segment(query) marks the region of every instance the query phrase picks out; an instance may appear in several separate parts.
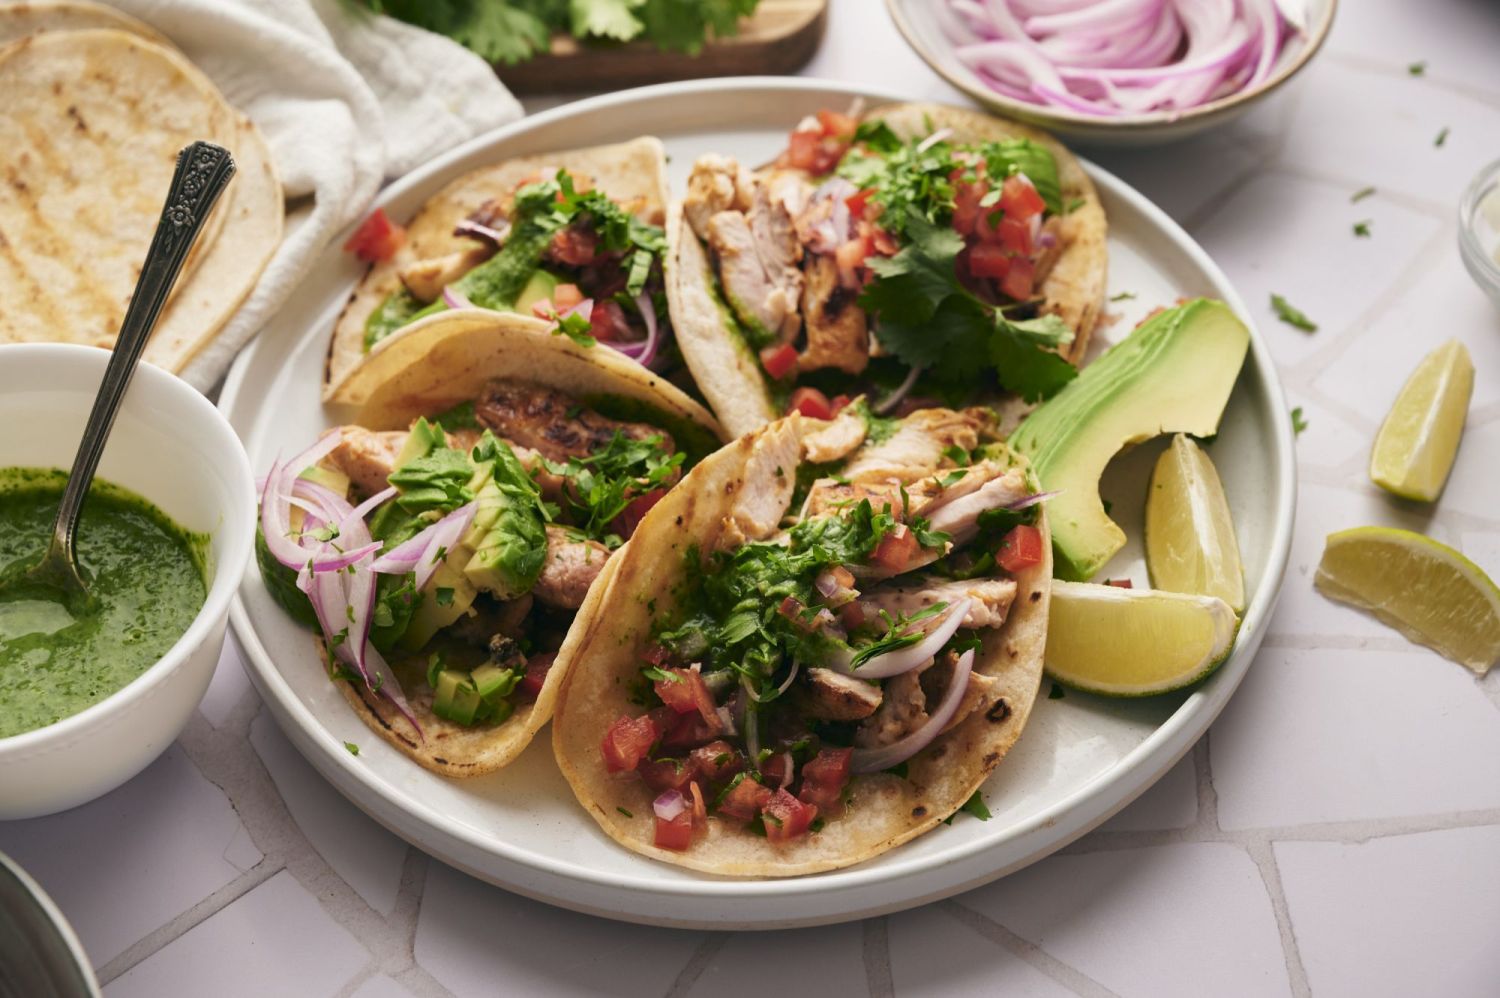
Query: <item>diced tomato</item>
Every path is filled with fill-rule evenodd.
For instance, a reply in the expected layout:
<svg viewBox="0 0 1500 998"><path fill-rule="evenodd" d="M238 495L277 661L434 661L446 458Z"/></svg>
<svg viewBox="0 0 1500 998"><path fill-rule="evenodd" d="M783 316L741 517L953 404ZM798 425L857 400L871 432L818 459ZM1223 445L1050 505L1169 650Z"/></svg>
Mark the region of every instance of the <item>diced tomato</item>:
<svg viewBox="0 0 1500 998"><path fill-rule="evenodd" d="M848 146L848 142L829 137L818 131L807 130L791 132L786 158L787 165L817 175L829 173L842 157Z"/></svg>
<svg viewBox="0 0 1500 998"><path fill-rule="evenodd" d="M1133 581L1128 579L1115 579L1107 580L1106 584L1113 587L1125 589L1133 589Z"/></svg>
<svg viewBox="0 0 1500 998"><path fill-rule="evenodd" d="M597 242L596 236L590 231L574 226L570 226L560 230L554 235L549 248L548 255L558 262L571 266L586 266L595 262Z"/></svg>
<svg viewBox="0 0 1500 998"><path fill-rule="evenodd" d="M699 778L710 785L726 782L743 768L743 757L733 746L722 740L717 740L694 750L690 755L689 762Z"/></svg>
<svg viewBox="0 0 1500 998"><path fill-rule="evenodd" d="M998 281L1003 280L1011 269L1012 260L1003 247L994 243L982 242L969 247L967 254L968 271L974 276Z"/></svg>
<svg viewBox="0 0 1500 998"><path fill-rule="evenodd" d="M712 741L720 735L722 728L716 715L711 722L696 712L679 715L674 723L666 730L661 739L661 748L672 751L691 749Z"/></svg>
<svg viewBox="0 0 1500 998"><path fill-rule="evenodd" d="M865 261L871 254L873 247L870 241L862 235L846 241L835 250L835 262L841 273L846 272L852 273L855 269L863 265Z"/></svg>
<svg viewBox="0 0 1500 998"><path fill-rule="evenodd" d="M635 770L660 736L660 729L652 716L648 715L637 718L622 716L606 731L601 747L607 771L611 773Z"/></svg>
<svg viewBox="0 0 1500 998"><path fill-rule="evenodd" d="M655 831L654 842L657 847L682 852L691 846L694 832L692 811L689 807L669 821L655 816Z"/></svg>
<svg viewBox="0 0 1500 998"><path fill-rule="evenodd" d="M862 606L856 601L851 601L840 608L838 612L840 622L847 632L851 632L863 626L866 620L865 612Z"/></svg>
<svg viewBox="0 0 1500 998"><path fill-rule="evenodd" d="M817 389L809 386L799 386L793 392L787 408L787 413L798 412L807 417L818 419L830 419L833 414L832 406L826 395Z"/></svg>
<svg viewBox="0 0 1500 998"><path fill-rule="evenodd" d="M529 657L525 674L517 685L517 695L523 701L534 701L540 693L547 676L556 658L556 652L544 652Z"/></svg>
<svg viewBox="0 0 1500 998"><path fill-rule="evenodd" d="M747 822L757 815L773 795L773 791L750 776L747 776L726 793L724 799L717 805L716 814L742 822Z"/></svg>
<svg viewBox="0 0 1500 998"><path fill-rule="evenodd" d="M880 539L871 557L873 563L889 571L898 572L904 570L919 547L916 537L904 524L898 524Z"/></svg>
<svg viewBox="0 0 1500 998"><path fill-rule="evenodd" d="M556 286L553 291L552 299L557 309L561 311L572 307L583 301L584 296L578 286L572 283L563 283Z"/></svg>
<svg viewBox="0 0 1500 998"><path fill-rule="evenodd" d="M657 680L654 684L654 689L665 705L681 715L696 711L711 723L718 724L716 705L699 672L690 669L681 668L666 670L673 678Z"/></svg>
<svg viewBox="0 0 1500 998"><path fill-rule="evenodd" d="M900 248L893 236L883 229L872 227L869 236L874 252L880 255L887 256L895 255Z"/></svg>
<svg viewBox="0 0 1500 998"><path fill-rule="evenodd" d="M557 309L551 299L544 298L532 304L531 309L533 315L538 318L543 319L554 319L557 314Z"/></svg>
<svg viewBox="0 0 1500 998"><path fill-rule="evenodd" d="M837 416L843 409L849 405L852 400L848 395L840 394L833 397L830 401L833 415Z"/></svg>
<svg viewBox="0 0 1500 998"><path fill-rule="evenodd" d="M666 668L670 666L673 658L672 653L664 646L653 642L647 645L641 654L642 660L652 666L659 668Z"/></svg>
<svg viewBox="0 0 1500 998"><path fill-rule="evenodd" d="M806 608L797 598L789 595L782 600L778 607L778 611L782 616L795 623L799 621L799 614Z"/></svg>
<svg viewBox="0 0 1500 998"><path fill-rule="evenodd" d="M612 529L626 539L630 538L643 518L666 494L667 489L655 489L630 499L623 511L610 524Z"/></svg>
<svg viewBox="0 0 1500 998"><path fill-rule="evenodd" d="M852 140L857 127L857 120L853 117L839 112L828 110L819 110L816 115L824 135L842 139Z"/></svg>
<svg viewBox="0 0 1500 998"><path fill-rule="evenodd" d="M787 790L783 789L777 791L761 810L767 839L774 843L782 843L794 840L805 834L818 813L817 806L804 803L793 796Z"/></svg>
<svg viewBox="0 0 1500 998"><path fill-rule="evenodd" d="M624 310L617 302L610 300L601 300L594 303L590 318L590 332L596 339L607 342L615 342L630 339L631 331Z"/></svg>
<svg viewBox="0 0 1500 998"><path fill-rule="evenodd" d="M377 209L361 224L344 244L344 250L355 254L359 259L372 263L389 260L406 241L406 230L389 219L383 209Z"/></svg>
<svg viewBox="0 0 1500 998"><path fill-rule="evenodd" d="M863 217L870 199L875 192L875 188L863 188L844 200L852 219L858 220Z"/></svg>
<svg viewBox="0 0 1500 998"><path fill-rule="evenodd" d="M955 187L955 206L953 218L953 228L962 235L974 234L985 210L979 203L988 192L988 185L982 181L974 182L959 182Z"/></svg>
<svg viewBox="0 0 1500 998"><path fill-rule="evenodd" d="M816 806L819 812L830 816L842 811L842 793L850 778L852 748L825 748L801 768L801 787L797 796L802 802Z"/></svg>
<svg viewBox="0 0 1500 998"><path fill-rule="evenodd" d="M996 554L997 561L1005 570L1012 573L1038 564L1043 558L1042 538L1040 530L1035 526L1023 524L1015 527L1005 535Z"/></svg>
<svg viewBox="0 0 1500 998"><path fill-rule="evenodd" d="M695 768L683 759L668 759L642 761L637 769L643 781L653 792L660 793L671 790L687 793L689 784L695 776Z"/></svg>
<svg viewBox="0 0 1500 998"><path fill-rule="evenodd" d="M780 380L795 370L798 358L796 347L790 343L785 343L765 348L760 351L760 357L763 368L774 379Z"/></svg>
<svg viewBox="0 0 1500 998"><path fill-rule="evenodd" d="M763 761L758 768L761 775L771 786L778 786L789 785L794 774L795 764L791 754L787 751L779 751L772 754Z"/></svg>
<svg viewBox="0 0 1500 998"><path fill-rule="evenodd" d="M1007 217L1000 219L998 227L992 230L994 234L993 239L997 241L1007 252L1022 256L1028 256L1034 251L1030 223Z"/></svg>
<svg viewBox="0 0 1500 998"><path fill-rule="evenodd" d="M1001 282L1001 291L1016 301L1027 301L1032 295L1035 270L1035 262L1028 257L1014 257L1011 262L1011 266Z"/></svg>
<svg viewBox="0 0 1500 998"><path fill-rule="evenodd" d="M1002 188L1000 205L1006 217L1025 222L1034 216L1041 214L1045 209L1045 202L1032 183L1027 179L1019 175L1013 175L1006 178Z"/></svg>

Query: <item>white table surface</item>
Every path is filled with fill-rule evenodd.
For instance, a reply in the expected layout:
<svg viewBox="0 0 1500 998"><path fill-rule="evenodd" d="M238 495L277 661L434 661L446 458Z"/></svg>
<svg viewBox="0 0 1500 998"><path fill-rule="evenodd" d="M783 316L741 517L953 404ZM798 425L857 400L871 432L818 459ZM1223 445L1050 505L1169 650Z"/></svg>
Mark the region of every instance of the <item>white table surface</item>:
<svg viewBox="0 0 1500 998"><path fill-rule="evenodd" d="M1254 308L1292 399L1311 424L1298 441L1301 488L1295 545L1278 614L1247 680L1209 736L1147 795L1091 835L1025 871L947 902L863 923L771 934L723 934L635 927L565 912L507 894L439 864L379 828L323 782L289 744L252 690L231 646L200 710L179 742L133 782L93 804L49 818L0 825L0 845L43 883L76 926L110 997L149 996L741 995L861 994L1472 996L1500 994L1500 671L1484 681L1313 592L1310 577L1327 532L1368 522L1424 529L1500 575L1500 314L1467 278L1455 247L1455 205L1464 183L1500 150L1500 5L1486 0L1346 0L1326 49L1289 91L1240 123L1178 148L1093 155L1160 203L1206 246ZM1466 342L1479 369L1467 433L1448 492L1432 509L1398 505L1373 488L1364 474L1369 444L1395 391L1418 357L1447 336ZM919 98L958 98L903 45L876 0L835 0L827 41L806 74L897 87ZM1320 323L1313 335L1277 323L1266 301L1280 292ZM1379 194L1351 205L1350 194L1370 184ZM1372 219L1370 238L1355 238L1352 223ZM1420 79L1405 68L1418 59L1430 64Z"/></svg>

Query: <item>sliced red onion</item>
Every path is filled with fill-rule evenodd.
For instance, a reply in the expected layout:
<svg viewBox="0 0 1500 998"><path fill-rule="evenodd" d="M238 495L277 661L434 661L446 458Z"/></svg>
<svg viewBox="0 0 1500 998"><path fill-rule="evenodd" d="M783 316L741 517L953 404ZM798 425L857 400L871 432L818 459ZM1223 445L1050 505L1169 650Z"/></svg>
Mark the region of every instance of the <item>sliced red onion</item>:
<svg viewBox="0 0 1500 998"><path fill-rule="evenodd" d="M722 734L728 737L734 737L738 731L733 712L728 705L716 707L716 714L720 723Z"/></svg>
<svg viewBox="0 0 1500 998"><path fill-rule="evenodd" d="M911 391L914 387L924 368L913 366L909 371L902 383L888 396L873 407L877 415L885 415L894 410Z"/></svg>
<svg viewBox="0 0 1500 998"><path fill-rule="evenodd" d="M763 698L747 687L746 691L748 696L757 703L765 703L773 701L783 694L791 685L799 671L800 663L794 661L785 680L778 686L775 695L769 696Z"/></svg>
<svg viewBox="0 0 1500 998"><path fill-rule="evenodd" d="M488 226L469 218L465 218L456 225L453 231L453 236L472 238L498 247L508 238L510 227L508 222L501 228Z"/></svg>
<svg viewBox="0 0 1500 998"><path fill-rule="evenodd" d="M1006 508L1013 510L1021 510L1040 503L1061 494L1062 489L1031 494L1013 502L1006 504Z"/></svg>
<svg viewBox="0 0 1500 998"><path fill-rule="evenodd" d="M380 505L399 494L399 488L392 486L371 496L359 505L353 508L340 523L341 529L350 521L357 520L362 521Z"/></svg>
<svg viewBox="0 0 1500 998"><path fill-rule="evenodd" d="M334 551L330 554L315 555L310 561L311 571L315 573L335 572L352 565L379 550L382 545L381 541L373 541L367 544L342 552Z"/></svg>
<svg viewBox="0 0 1500 998"><path fill-rule="evenodd" d="M438 555L453 547L468 528L477 510L477 504L470 502L456 509L378 559L371 566L373 573L396 574L416 573L415 585L418 590L423 589L442 560Z"/></svg>
<svg viewBox="0 0 1500 998"><path fill-rule="evenodd" d="M687 808L687 800L679 790L671 789L664 792L653 801L653 810L656 817L664 821L672 821L681 815Z"/></svg>
<svg viewBox="0 0 1500 998"><path fill-rule="evenodd" d="M287 568L300 569L307 558L308 552L292 539L290 524L291 497L300 472L322 460L340 444L343 435L336 430L319 439L314 445L283 464L275 463L268 475L261 503L261 526L269 552L278 562Z"/></svg>
<svg viewBox="0 0 1500 998"><path fill-rule="evenodd" d="M452 285L444 286L441 297L445 305L451 309L466 308L474 307L472 301L461 292L455 289Z"/></svg>
<svg viewBox="0 0 1500 998"><path fill-rule="evenodd" d="M931 631L921 640L915 644L873 657L856 667L851 665L855 651L841 652L824 665L843 674L865 679L882 679L908 672L936 656L961 626L974 599L965 597L956 601Z"/></svg>
<svg viewBox="0 0 1500 998"><path fill-rule="evenodd" d="M940 128L931 133L918 144L915 151L918 153L923 153L936 144L952 137L954 131L950 128Z"/></svg>
<svg viewBox="0 0 1500 998"><path fill-rule="evenodd" d="M795 759L790 751L783 752L783 773L779 788L785 790L789 786L793 779L795 770Z"/></svg>
<svg viewBox="0 0 1500 998"><path fill-rule="evenodd" d="M973 666L974 650L970 649L962 653L955 664L953 675L942 700L926 722L914 732L892 744L876 749L854 749L851 758L851 772L861 774L880 772L904 762L932 743L952 719L964 697Z"/></svg>

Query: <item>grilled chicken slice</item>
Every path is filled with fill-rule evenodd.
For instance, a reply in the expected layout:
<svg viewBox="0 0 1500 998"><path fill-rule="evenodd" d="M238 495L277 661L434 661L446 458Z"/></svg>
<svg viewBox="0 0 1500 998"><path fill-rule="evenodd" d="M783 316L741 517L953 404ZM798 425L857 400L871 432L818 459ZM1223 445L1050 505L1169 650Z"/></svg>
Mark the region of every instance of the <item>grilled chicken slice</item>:
<svg viewBox="0 0 1500 998"><path fill-rule="evenodd" d="M947 652L939 668L933 668L936 659L912 671L893 677L885 682L881 707L860 725L855 734L854 743L861 748L876 748L892 744L913 733L929 720L929 705L936 707L941 700L953 673L954 653ZM1001 684L998 679L971 671L966 689L955 713L941 731L949 731L981 708L987 709Z"/></svg>
<svg viewBox="0 0 1500 998"><path fill-rule="evenodd" d="M547 556L532 592L536 599L549 606L565 609L576 610L581 606L592 583L602 570L609 556L608 548L595 541L581 538L564 527L548 524L546 528L547 538Z"/></svg>
<svg viewBox="0 0 1500 998"><path fill-rule="evenodd" d="M801 305L806 332L806 345L798 360L798 370L807 371L823 368L834 368L858 375L866 368L870 354L866 315L856 302L860 290L841 285L836 264L830 256L809 254L804 265L805 282Z"/></svg>
<svg viewBox="0 0 1500 998"><path fill-rule="evenodd" d="M351 486L359 495L368 496L388 488L388 478L409 434L404 431L374 431L355 425L341 427L342 435L341 443L328 455L327 461L350 478Z"/></svg>
<svg viewBox="0 0 1500 998"><path fill-rule="evenodd" d="M906 417L893 435L880 443L866 446L843 471L844 476L855 481L874 478L896 478L909 483L931 473L931 469L940 467L944 450L954 445L967 451L977 446L982 436L992 432L992 417L988 410L975 407L957 411L942 409L919 410Z"/></svg>
<svg viewBox="0 0 1500 998"><path fill-rule="evenodd" d="M882 702L882 693L879 685L823 668L810 668L806 674L806 682L803 688L805 710L814 717L837 721L863 720L875 712Z"/></svg>
<svg viewBox="0 0 1500 998"><path fill-rule="evenodd" d="M843 512L867 498L877 512L889 505L894 516L903 522L907 513L919 514L929 501L936 485L931 477L905 484L898 478L849 482L831 478L814 481L799 515L803 520ZM901 492L904 486L907 498L904 503Z"/></svg>
<svg viewBox="0 0 1500 998"><path fill-rule="evenodd" d="M985 511L1011 505L1026 497L1030 493L1024 476L1020 468L1013 468L996 478L992 479L972 493L944 504L929 516L931 529L949 534L956 546L964 544L978 532L978 516Z"/></svg>
<svg viewBox="0 0 1500 998"><path fill-rule="evenodd" d="M980 578L969 580L947 580L935 578L917 578L903 581L901 585L886 585L870 589L861 595L860 603L869 614L883 609L892 615L913 613L938 603L953 604L966 597L973 600L962 624L966 628L993 628L1003 625L1016 594L1018 584L1011 578Z"/></svg>
<svg viewBox="0 0 1500 998"><path fill-rule="evenodd" d="M790 420L773 424L757 437L747 460L743 476L736 487L736 495L729 514L724 520L724 527L719 544L725 548L739 547L748 541L763 539L776 532L790 504L801 454L801 446L798 431Z"/></svg>
<svg viewBox="0 0 1500 998"><path fill-rule="evenodd" d="M402 283L415 299L428 305L440 297L444 288L492 256L497 251L492 246L481 244L437 257L417 260L400 268L398 275Z"/></svg>
<svg viewBox="0 0 1500 998"><path fill-rule="evenodd" d="M785 205L772 200L765 184L755 184L749 211L727 210L711 216L706 224L709 244L718 263L718 271L725 296L739 318L758 331L788 343L796 336L801 324L798 308L804 279L797 265L802 252Z"/></svg>
<svg viewBox="0 0 1500 998"><path fill-rule="evenodd" d="M536 451L548 459L559 462L571 457L586 457L604 448L618 431L628 438L638 440L661 436L660 448L669 453L676 449L671 436L651 425L613 420L582 406L563 392L520 381L496 380L486 385L475 405L475 416L481 424L507 440Z"/></svg>
<svg viewBox="0 0 1500 998"><path fill-rule="evenodd" d="M825 425L804 434L802 442L805 460L815 463L824 463L842 458L858 448L865 440L867 433L867 424L858 412L846 407L839 415Z"/></svg>
<svg viewBox="0 0 1500 998"><path fill-rule="evenodd" d="M708 221L718 213L730 210L749 211L754 181L734 158L707 153L696 161L689 176L683 210L691 227L701 240L708 240Z"/></svg>

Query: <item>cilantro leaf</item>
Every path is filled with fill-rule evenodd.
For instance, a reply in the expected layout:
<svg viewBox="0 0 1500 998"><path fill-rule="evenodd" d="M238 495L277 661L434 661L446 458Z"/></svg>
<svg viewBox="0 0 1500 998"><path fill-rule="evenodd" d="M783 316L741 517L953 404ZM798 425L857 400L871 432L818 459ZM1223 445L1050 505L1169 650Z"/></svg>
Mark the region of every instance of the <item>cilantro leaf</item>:
<svg viewBox="0 0 1500 998"><path fill-rule="evenodd" d="M1371 235L1370 224L1370 220L1363 220L1353 224L1353 234L1358 237L1368 237Z"/></svg>
<svg viewBox="0 0 1500 998"><path fill-rule="evenodd" d="M1373 196L1376 192L1376 188L1372 186L1367 186L1354 193L1350 198L1350 203L1356 203L1368 197Z"/></svg>
<svg viewBox="0 0 1500 998"><path fill-rule="evenodd" d="M1308 428L1309 423L1304 416L1302 406L1292 408L1290 415L1295 435L1299 435Z"/></svg>
<svg viewBox="0 0 1500 998"><path fill-rule="evenodd" d="M1270 300L1271 305L1278 318L1285 323L1299 329L1309 332L1315 332L1319 327L1307 315L1289 303L1282 295L1272 293Z"/></svg>
<svg viewBox="0 0 1500 998"><path fill-rule="evenodd" d="M581 38L591 36L610 38L620 41L630 40L640 33L644 26L632 11L643 5L646 0L575 0L571 4L571 30L574 36Z"/></svg>
<svg viewBox="0 0 1500 998"><path fill-rule="evenodd" d="M663 446L665 438L659 434L637 439L617 431L602 449L586 457L572 457L566 462L545 461L549 472L569 479L569 487L563 490L563 506L572 521L588 538L603 539L610 533L609 526L634 499L669 485L674 480L686 456L681 452L668 452Z"/></svg>

